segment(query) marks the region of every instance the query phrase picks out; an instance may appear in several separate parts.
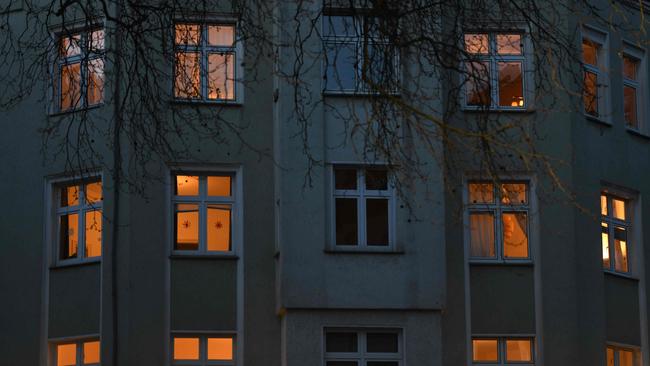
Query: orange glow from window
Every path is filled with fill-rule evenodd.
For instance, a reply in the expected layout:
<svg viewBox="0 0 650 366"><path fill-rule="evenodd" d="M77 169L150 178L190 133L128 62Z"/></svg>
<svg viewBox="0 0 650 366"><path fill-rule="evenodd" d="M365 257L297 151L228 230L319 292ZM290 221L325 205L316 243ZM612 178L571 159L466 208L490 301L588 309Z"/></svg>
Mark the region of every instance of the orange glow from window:
<svg viewBox="0 0 650 366"><path fill-rule="evenodd" d="M90 183L86 185L86 200L89 204L96 203L102 201L103 198L102 193L102 183L100 182L93 182L95 183Z"/></svg>
<svg viewBox="0 0 650 366"><path fill-rule="evenodd" d="M61 188L61 207L75 206L79 204L79 186L67 186Z"/></svg>
<svg viewBox="0 0 650 366"><path fill-rule="evenodd" d="M74 344L62 344L57 346L57 366L72 366L76 365L76 350L77 346L73 343Z"/></svg>
<svg viewBox="0 0 650 366"><path fill-rule="evenodd" d="M103 99L102 97L103 93L104 85L104 61L101 59L93 59L88 62L88 72L87 95L87 101L88 105L95 105L101 103Z"/></svg>
<svg viewBox="0 0 650 366"><path fill-rule="evenodd" d="M490 203L494 202L494 193L493 184L489 183L469 183L469 203Z"/></svg>
<svg viewBox="0 0 650 366"><path fill-rule="evenodd" d="M208 338L207 343L207 354L208 360L233 360L233 338Z"/></svg>
<svg viewBox="0 0 650 366"><path fill-rule="evenodd" d="M617 353L619 353L619 361L618 365L621 366L634 366L634 354L632 351L626 350L621 350Z"/></svg>
<svg viewBox="0 0 650 366"><path fill-rule="evenodd" d="M83 345L83 364L92 364L100 362L100 341L93 341L91 342L85 342Z"/></svg>
<svg viewBox="0 0 650 366"><path fill-rule="evenodd" d="M601 195L601 215L606 216L608 212L607 201L607 196L603 195Z"/></svg>
<svg viewBox="0 0 650 366"><path fill-rule="evenodd" d="M196 24L177 24L175 27L175 43L185 45L198 45L200 40L200 25Z"/></svg>
<svg viewBox="0 0 650 366"><path fill-rule="evenodd" d="M626 220L625 209L625 201L617 199L612 199L613 207L613 216L618 219L622 220Z"/></svg>
<svg viewBox="0 0 650 366"><path fill-rule="evenodd" d="M200 61L200 54L197 52L176 52L175 86L174 89L176 97L183 98L199 98L201 94L200 70L201 72Z"/></svg>
<svg viewBox="0 0 650 366"><path fill-rule="evenodd" d="M522 43L520 34L496 34L497 48L497 53L504 55L518 55L522 53Z"/></svg>
<svg viewBox="0 0 650 366"><path fill-rule="evenodd" d="M199 234L199 209L197 204L178 204L176 207L176 250L198 250Z"/></svg>
<svg viewBox="0 0 650 366"><path fill-rule="evenodd" d="M519 339L521 340L513 339L507 339L506 342L506 361L532 361L532 357L531 344L530 340L526 339Z"/></svg>
<svg viewBox="0 0 650 366"><path fill-rule="evenodd" d="M227 176L208 176L207 178L208 192L208 196L231 196L231 177Z"/></svg>
<svg viewBox="0 0 650 366"><path fill-rule="evenodd" d="M610 261L609 244L609 240L608 223L601 223L601 229L602 233L601 234L602 252L603 268L608 269L610 268Z"/></svg>
<svg viewBox="0 0 650 366"><path fill-rule="evenodd" d="M474 54L487 54L488 52L489 39L487 34L465 34L464 37L465 45L465 49L467 53Z"/></svg>
<svg viewBox="0 0 650 366"><path fill-rule="evenodd" d="M503 243L504 255L505 258L528 258L528 245L527 222L527 215L524 211L519 213L503 213L502 216Z"/></svg>
<svg viewBox="0 0 650 366"><path fill-rule="evenodd" d="M228 205L209 205L207 209L207 246L208 251L230 251L231 245L231 207Z"/></svg>
<svg viewBox="0 0 650 366"><path fill-rule="evenodd" d="M234 27L227 25L212 25L208 27L208 44L216 46L231 47L234 42Z"/></svg>
<svg viewBox="0 0 650 366"><path fill-rule="evenodd" d="M614 358L614 349L609 347L608 346L606 351L607 355L607 366L614 366L615 363Z"/></svg>
<svg viewBox="0 0 650 366"><path fill-rule="evenodd" d="M176 190L175 194L181 196L195 196L199 194L199 176L184 176L180 175L176 177Z"/></svg>
<svg viewBox="0 0 650 366"><path fill-rule="evenodd" d="M232 53L211 53L208 57L208 99L217 99L234 100L234 58Z"/></svg>
<svg viewBox="0 0 650 366"><path fill-rule="evenodd" d="M521 183L508 183L501 186L502 199L502 203L507 204L527 204L527 184Z"/></svg>
<svg viewBox="0 0 650 366"><path fill-rule="evenodd" d="M174 360L199 360L199 338L181 338L175 337L173 346L174 350Z"/></svg>
<svg viewBox="0 0 650 366"><path fill-rule="evenodd" d="M473 357L473 361L484 362L494 362L498 361L497 339L474 339L472 342Z"/></svg>
<svg viewBox="0 0 650 366"><path fill-rule="evenodd" d="M102 210L86 211L85 218L85 243L86 257L97 257L101 256L102 236Z"/></svg>
<svg viewBox="0 0 650 366"><path fill-rule="evenodd" d="M60 96L61 110L69 110L78 107L80 103L81 93L81 63L70 63L72 64L65 65L61 67L61 72L60 76L61 80L60 87Z"/></svg>
<svg viewBox="0 0 650 366"><path fill-rule="evenodd" d="M582 46L583 56L583 61L587 64L595 66L597 65L598 51L598 45L588 40L583 40Z"/></svg>
<svg viewBox="0 0 650 366"><path fill-rule="evenodd" d="M60 229L61 259L73 258L77 257L78 247L79 223L79 215L75 213L75 214L64 215L60 217Z"/></svg>

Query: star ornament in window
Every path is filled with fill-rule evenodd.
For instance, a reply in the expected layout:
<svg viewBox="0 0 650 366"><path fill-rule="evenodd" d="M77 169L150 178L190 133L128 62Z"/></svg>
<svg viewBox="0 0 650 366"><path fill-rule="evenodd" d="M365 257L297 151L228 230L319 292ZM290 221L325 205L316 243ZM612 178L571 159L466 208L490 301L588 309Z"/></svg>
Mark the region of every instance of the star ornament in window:
<svg viewBox="0 0 650 366"><path fill-rule="evenodd" d="M215 226L216 229L221 229L223 228L223 224L219 221L217 221L214 226Z"/></svg>
<svg viewBox="0 0 650 366"><path fill-rule="evenodd" d="M182 225L183 227L187 229L187 227L188 229L191 225L190 221L187 220L183 222Z"/></svg>

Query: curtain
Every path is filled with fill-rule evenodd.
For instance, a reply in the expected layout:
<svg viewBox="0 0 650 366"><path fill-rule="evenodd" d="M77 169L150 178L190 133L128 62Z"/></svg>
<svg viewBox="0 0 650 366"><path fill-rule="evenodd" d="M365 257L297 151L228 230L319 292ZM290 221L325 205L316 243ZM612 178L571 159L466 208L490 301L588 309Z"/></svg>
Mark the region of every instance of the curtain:
<svg viewBox="0 0 650 366"><path fill-rule="evenodd" d="M479 213L470 213L470 257L495 257L495 251L494 216L492 213L483 212Z"/></svg>

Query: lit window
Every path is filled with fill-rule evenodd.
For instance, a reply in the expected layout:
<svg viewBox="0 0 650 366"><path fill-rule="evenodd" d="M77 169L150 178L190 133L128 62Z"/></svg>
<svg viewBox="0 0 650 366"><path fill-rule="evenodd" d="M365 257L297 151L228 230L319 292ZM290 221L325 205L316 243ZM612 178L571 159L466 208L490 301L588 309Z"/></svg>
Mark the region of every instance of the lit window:
<svg viewBox="0 0 650 366"><path fill-rule="evenodd" d="M335 246L339 248L389 248L392 244L391 238L394 225L392 217L394 197L393 191L389 184L389 177L388 170L384 167L370 166L361 168L342 166L334 166L334 238Z"/></svg>
<svg viewBox="0 0 650 366"><path fill-rule="evenodd" d="M583 31L582 49L583 71L583 104L585 114L602 119L605 119L606 107L606 90L607 82L604 71L607 66L607 53L605 49L606 35L586 27Z"/></svg>
<svg viewBox="0 0 650 366"><path fill-rule="evenodd" d="M524 35L519 33L466 33L464 37L466 59L465 64L465 105L471 107L477 107L501 109L524 109L527 102L525 96L525 73L526 65L524 53Z"/></svg>
<svg viewBox="0 0 650 366"><path fill-rule="evenodd" d="M234 24L196 24L183 23L175 25L175 69L174 96L179 99L191 99L211 101L233 101L237 99L236 81L238 75L237 60L241 55L236 38L236 28Z"/></svg>
<svg viewBox="0 0 650 366"><path fill-rule="evenodd" d="M86 340L53 344L54 352L55 366L70 366L93 365L100 365L100 340Z"/></svg>
<svg viewBox="0 0 650 366"><path fill-rule="evenodd" d="M632 348L628 348L616 346L607 346L606 349L607 366L640 366L641 362L641 358L639 352Z"/></svg>
<svg viewBox="0 0 650 366"><path fill-rule="evenodd" d="M233 253L233 223L236 197L233 188L234 175L230 174L222 175L173 175L174 190L173 195L174 219L174 250L180 253L201 253L205 254L218 253Z"/></svg>
<svg viewBox="0 0 650 366"><path fill-rule="evenodd" d="M234 365L234 337L230 335L175 335L172 339L172 364L193 365L210 365L214 364L225 365Z"/></svg>
<svg viewBox="0 0 650 366"><path fill-rule="evenodd" d="M325 331L325 366L346 366L350 365L359 366L363 365L372 366L398 366L402 364L404 356L401 335L401 331L388 329L384 330L380 329L353 330L332 328Z"/></svg>
<svg viewBox="0 0 650 366"><path fill-rule="evenodd" d="M601 238L602 258L603 268L606 270L623 273L630 273L630 263L629 259L630 251L630 244L629 239L631 227L630 208L630 201L605 193L601 193Z"/></svg>
<svg viewBox="0 0 650 366"><path fill-rule="evenodd" d="M324 81L324 90L333 92L392 93L396 92L398 88L399 76L399 61L397 48L388 40L395 37L396 27L396 20L389 17L377 17L363 14L357 9L353 14L342 12L323 16L323 34L325 54Z"/></svg>
<svg viewBox="0 0 650 366"><path fill-rule="evenodd" d="M56 212L56 218L58 234L58 258L60 262L91 259L101 257L102 251L102 185L101 181L85 181L56 186L57 205Z"/></svg>
<svg viewBox="0 0 650 366"><path fill-rule="evenodd" d="M524 182L506 182L499 184L488 182L470 182L468 186L469 252L470 259L511 260L530 259L529 246L529 221L528 213L529 209L528 184Z"/></svg>
<svg viewBox="0 0 650 366"><path fill-rule="evenodd" d="M94 29L86 31L62 34L58 39L57 78L55 85L56 106L57 111L68 111L100 104L103 100L104 79L104 29Z"/></svg>
<svg viewBox="0 0 650 366"><path fill-rule="evenodd" d="M534 365L534 347L532 338L514 337L503 338L491 337L482 338L477 337L472 339L472 359L474 364L478 364L487 363L492 365L523 364Z"/></svg>

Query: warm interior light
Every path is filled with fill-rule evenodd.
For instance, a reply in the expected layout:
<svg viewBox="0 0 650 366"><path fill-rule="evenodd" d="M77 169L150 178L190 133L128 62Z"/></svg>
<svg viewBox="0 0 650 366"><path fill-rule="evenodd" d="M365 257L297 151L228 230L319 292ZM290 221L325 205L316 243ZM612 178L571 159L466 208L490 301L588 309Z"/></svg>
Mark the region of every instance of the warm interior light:
<svg viewBox="0 0 650 366"><path fill-rule="evenodd" d="M83 345L83 364L94 364L100 362L100 341L93 341L91 342L85 342Z"/></svg>
<svg viewBox="0 0 650 366"><path fill-rule="evenodd" d="M208 338L207 343L207 354L208 360L233 360L233 338Z"/></svg>
<svg viewBox="0 0 650 366"><path fill-rule="evenodd" d="M473 361L484 362L495 362L498 360L497 341L496 339L473 339L472 342L473 357Z"/></svg>
<svg viewBox="0 0 650 366"><path fill-rule="evenodd" d="M176 217L176 237L177 249L184 250L192 250L198 249L199 233L199 209L197 204L178 204L176 210L177 210Z"/></svg>
<svg viewBox="0 0 650 366"><path fill-rule="evenodd" d="M207 176L208 196L231 196L231 176Z"/></svg>
<svg viewBox="0 0 650 366"><path fill-rule="evenodd" d="M72 366L76 365L76 344L72 343L73 344L61 344L57 346L57 366Z"/></svg>
<svg viewBox="0 0 650 366"><path fill-rule="evenodd" d="M231 207L228 205L208 205L207 212L207 246L208 251L229 251L231 246Z"/></svg>
<svg viewBox="0 0 650 366"><path fill-rule="evenodd" d="M607 201L607 196L603 195L601 195L601 214L604 216L606 216L608 212Z"/></svg>
<svg viewBox="0 0 650 366"><path fill-rule="evenodd" d="M199 360L199 338L179 338L174 338L173 347L174 360Z"/></svg>
<svg viewBox="0 0 650 366"><path fill-rule="evenodd" d="M602 229L601 237L602 247L602 253L603 265L605 268L609 268L609 262L610 258L609 249L609 241L608 226L606 223L602 223L601 227Z"/></svg>
<svg viewBox="0 0 650 366"><path fill-rule="evenodd" d="M85 243L86 257L97 257L101 256L102 230L102 210L86 211L85 218Z"/></svg>
<svg viewBox="0 0 650 366"><path fill-rule="evenodd" d="M506 361L532 361L531 343L530 339L507 339L506 342Z"/></svg>
<svg viewBox="0 0 650 366"><path fill-rule="evenodd" d="M624 220L626 219L625 210L625 201L618 199L612 199L613 207L613 216L618 219Z"/></svg>
<svg viewBox="0 0 650 366"><path fill-rule="evenodd" d="M195 196L199 194L199 176L186 176L180 175L176 177L176 195L183 196Z"/></svg>

